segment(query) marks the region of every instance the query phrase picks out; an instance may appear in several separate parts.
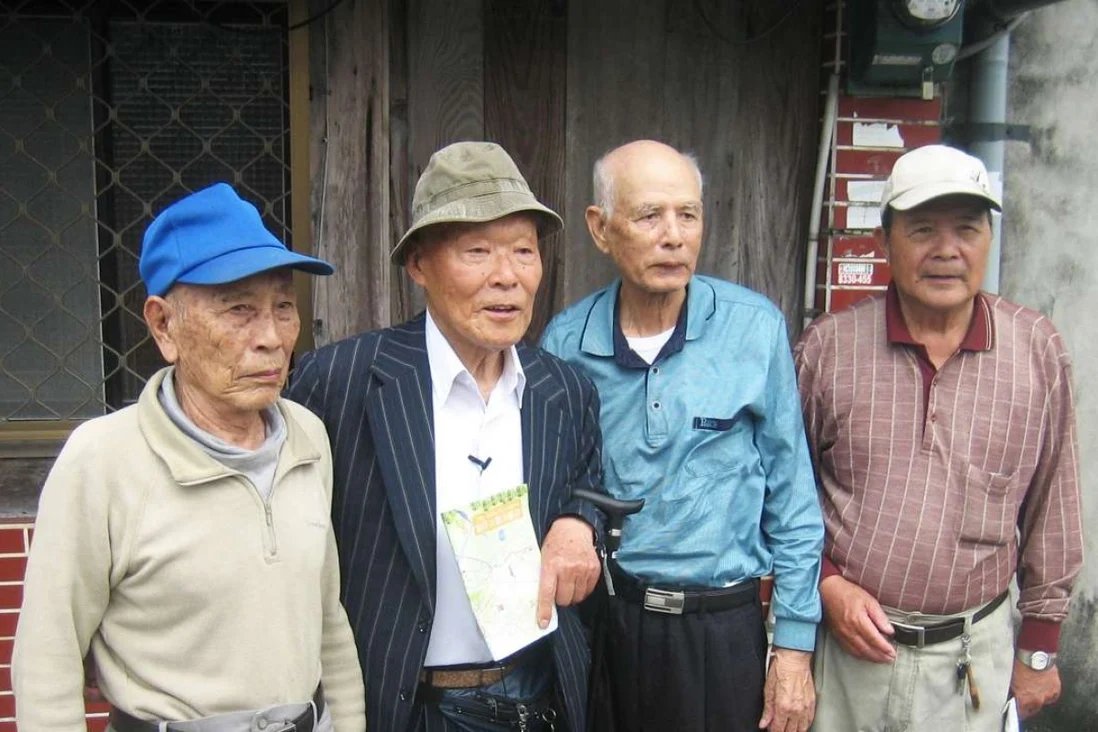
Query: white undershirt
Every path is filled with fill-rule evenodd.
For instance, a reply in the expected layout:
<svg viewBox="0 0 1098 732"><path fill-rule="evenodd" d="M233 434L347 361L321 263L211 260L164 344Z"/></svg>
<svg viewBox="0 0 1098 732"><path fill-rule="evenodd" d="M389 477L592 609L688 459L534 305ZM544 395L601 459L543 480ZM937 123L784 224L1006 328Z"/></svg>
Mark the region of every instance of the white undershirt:
<svg viewBox="0 0 1098 732"><path fill-rule="evenodd" d="M626 336L626 340L631 350L632 350L647 363L651 364L659 354L660 351L670 338L674 331L674 326L672 328L660 333L650 336L636 336L634 337Z"/></svg>
<svg viewBox="0 0 1098 732"><path fill-rule="evenodd" d="M425 662L426 667L494 661L476 623L448 537L440 517L442 512L523 483L523 473L520 406L526 378L514 347L504 351L504 368L487 401L482 398L474 378L464 366L428 312L426 319L426 345L431 374L435 438L437 562L436 607ZM470 454L481 461L492 460L484 470L469 459Z"/></svg>

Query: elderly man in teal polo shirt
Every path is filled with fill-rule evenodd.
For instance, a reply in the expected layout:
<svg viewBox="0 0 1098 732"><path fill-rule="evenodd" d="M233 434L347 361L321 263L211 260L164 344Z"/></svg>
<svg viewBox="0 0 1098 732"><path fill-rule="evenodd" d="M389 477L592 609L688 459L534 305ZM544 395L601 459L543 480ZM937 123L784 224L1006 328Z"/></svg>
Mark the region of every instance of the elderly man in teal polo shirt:
<svg viewBox="0 0 1098 732"><path fill-rule="evenodd" d="M544 334L543 347L583 369L600 390L606 491L620 499L645 498L645 509L628 519L612 580L614 596L608 607L609 708L622 730L807 730L815 710L810 664L821 609L817 589L823 533L783 316L765 297L730 283L693 274L702 240L702 179L695 160L659 142L637 141L611 151L595 164L595 203L585 214L595 245L614 260L621 278L556 316ZM766 671L767 644L757 579L774 574L775 649Z"/></svg>

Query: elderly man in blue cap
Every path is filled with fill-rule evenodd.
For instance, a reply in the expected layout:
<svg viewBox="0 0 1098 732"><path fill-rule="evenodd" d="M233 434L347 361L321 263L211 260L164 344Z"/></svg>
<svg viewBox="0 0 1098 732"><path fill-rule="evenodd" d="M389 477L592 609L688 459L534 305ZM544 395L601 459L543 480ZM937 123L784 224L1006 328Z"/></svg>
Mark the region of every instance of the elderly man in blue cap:
<svg viewBox="0 0 1098 732"><path fill-rule="evenodd" d="M304 408L279 398L299 328L291 270L327 275L334 271L328 263L291 252L263 226L257 210L226 184L216 184L170 205L149 225L139 267L148 292L143 316L168 366L152 376L136 404L83 424L72 433L49 475L41 496L12 663L18 726L28 730L84 730L84 657L97 671L99 688L111 705L111 729L117 732L247 732L254 729L354 732L365 729L363 683L349 624L339 600L339 572L330 512L333 467L323 424Z"/></svg>

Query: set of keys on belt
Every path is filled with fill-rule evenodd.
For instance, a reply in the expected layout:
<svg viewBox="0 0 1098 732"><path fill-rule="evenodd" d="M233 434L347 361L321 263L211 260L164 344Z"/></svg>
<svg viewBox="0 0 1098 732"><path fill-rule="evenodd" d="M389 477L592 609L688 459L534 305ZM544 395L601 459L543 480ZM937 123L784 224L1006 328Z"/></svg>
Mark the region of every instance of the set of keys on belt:
<svg viewBox="0 0 1098 732"><path fill-rule="evenodd" d="M971 660L970 648L971 640L970 635L966 632L961 637L962 649L961 656L957 663L956 672L958 687L958 693L963 693L966 686L967 686L974 710L979 710L981 705L979 691L975 681Z"/></svg>

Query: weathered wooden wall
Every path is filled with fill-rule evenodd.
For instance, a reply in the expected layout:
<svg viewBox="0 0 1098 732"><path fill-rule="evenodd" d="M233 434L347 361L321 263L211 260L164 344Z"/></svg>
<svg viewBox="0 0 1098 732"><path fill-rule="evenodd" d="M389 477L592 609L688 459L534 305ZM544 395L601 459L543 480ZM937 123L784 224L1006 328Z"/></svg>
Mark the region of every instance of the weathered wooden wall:
<svg viewBox="0 0 1098 732"><path fill-rule="evenodd" d="M336 276L314 278L314 338L317 346L388 322L395 316L390 304L393 270L388 264L389 230L390 119L388 17L389 0L360 0L341 4L310 28L310 75L311 97L310 154L314 252L338 267ZM311 2L311 12L320 12L322 3Z"/></svg>
<svg viewBox="0 0 1098 732"><path fill-rule="evenodd" d="M822 2L806 0L794 8L765 1L683 0L570 2L562 0L368 0L346 3L311 30L313 206L319 252L342 267L318 292L315 317L323 323L319 343L403 319L422 307L422 299L401 272L387 264L387 251L407 226L413 186L433 150L456 140L490 139L508 148L538 196L565 217L565 232L544 243L545 278L532 331L536 336L551 314L612 278L612 266L590 245L582 214L591 197L590 169L596 158L612 146L643 136L659 139L698 155L706 181L706 242L699 269L760 289L778 302L796 328L819 106L818 77ZM313 0L314 13L327 3Z"/></svg>
<svg viewBox="0 0 1098 732"><path fill-rule="evenodd" d="M567 230L569 250L564 269L564 302L569 302L606 283L613 275L612 263L591 246L581 212L591 201L590 167L601 154L623 142L644 137L659 139L698 156L705 182L705 239L698 269L761 290L781 305L791 324L797 321L818 123L821 15L817 3L808 2L766 36L752 42L743 40L774 26L786 11L789 3L696 1L635 3L627 0L570 3L568 142Z"/></svg>

